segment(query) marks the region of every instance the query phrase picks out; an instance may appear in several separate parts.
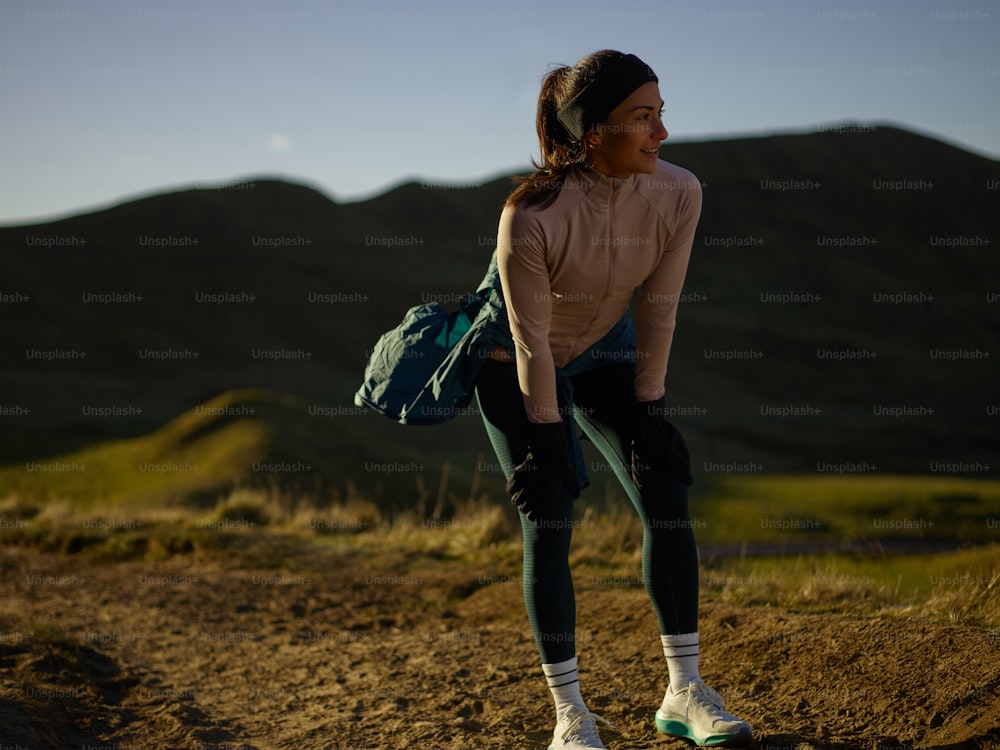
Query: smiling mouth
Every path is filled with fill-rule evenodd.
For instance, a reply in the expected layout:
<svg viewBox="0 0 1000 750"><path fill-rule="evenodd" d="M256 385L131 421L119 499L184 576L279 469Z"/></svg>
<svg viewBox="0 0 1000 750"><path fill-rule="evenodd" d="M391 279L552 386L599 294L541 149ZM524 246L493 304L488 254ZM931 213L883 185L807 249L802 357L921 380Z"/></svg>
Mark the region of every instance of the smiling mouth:
<svg viewBox="0 0 1000 750"><path fill-rule="evenodd" d="M657 155L659 152L659 148L657 147L658 148L641 149L642 152L646 154L653 155Z"/></svg>

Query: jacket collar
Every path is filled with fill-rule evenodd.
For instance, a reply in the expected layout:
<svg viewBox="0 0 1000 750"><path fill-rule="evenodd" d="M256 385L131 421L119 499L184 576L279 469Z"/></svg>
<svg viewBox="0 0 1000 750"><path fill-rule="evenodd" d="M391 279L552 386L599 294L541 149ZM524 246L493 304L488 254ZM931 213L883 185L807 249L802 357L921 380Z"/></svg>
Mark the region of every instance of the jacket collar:
<svg viewBox="0 0 1000 750"><path fill-rule="evenodd" d="M632 190L636 184L637 174L624 178L618 178L607 176L590 167L576 167L570 177L574 182L574 186L590 198L604 201L619 197Z"/></svg>

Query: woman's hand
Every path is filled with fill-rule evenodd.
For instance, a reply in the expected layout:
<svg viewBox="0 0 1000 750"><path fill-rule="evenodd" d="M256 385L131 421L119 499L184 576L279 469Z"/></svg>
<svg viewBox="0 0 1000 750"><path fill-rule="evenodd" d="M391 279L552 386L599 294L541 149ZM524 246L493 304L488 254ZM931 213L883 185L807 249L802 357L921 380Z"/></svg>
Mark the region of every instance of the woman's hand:
<svg viewBox="0 0 1000 750"><path fill-rule="evenodd" d="M661 469L688 486L693 484L689 453L682 433L666 418L665 399L645 402L635 401L632 410L632 429L631 471L633 480L641 490L643 484L645 473L651 469Z"/></svg>
<svg viewBox="0 0 1000 750"><path fill-rule="evenodd" d="M574 499L580 494L569 457L569 436L566 422L550 423L528 423L528 450L524 461L517 465L506 485L512 503L532 521L545 519L553 502L560 493L567 489Z"/></svg>

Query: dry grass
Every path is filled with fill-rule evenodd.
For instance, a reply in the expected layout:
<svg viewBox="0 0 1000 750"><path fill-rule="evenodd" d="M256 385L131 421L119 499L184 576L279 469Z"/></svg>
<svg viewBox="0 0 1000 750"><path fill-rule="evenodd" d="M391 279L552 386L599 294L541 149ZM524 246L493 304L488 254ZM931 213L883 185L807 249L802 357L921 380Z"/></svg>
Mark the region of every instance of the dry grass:
<svg viewBox="0 0 1000 750"><path fill-rule="evenodd" d="M1000 545L992 544L930 555L885 555L877 558L827 554L717 561L702 568L702 592L728 602L746 604L773 604L797 611L852 613L861 615L900 616L942 623L958 624L1000 630Z"/></svg>
<svg viewBox="0 0 1000 750"><path fill-rule="evenodd" d="M327 501L274 489L237 489L203 512L170 508L103 513L58 502L36 505L11 496L0 503L0 538L4 543L33 546L49 552L92 555L109 561L186 554L231 554L252 565L293 564L297 556L326 551L345 553L377 563L436 560L453 561L513 575L519 573L520 543L516 517L507 504L484 495L460 501L440 493L431 508L429 502L410 509L389 511L362 497L353 496ZM937 554L860 557L825 553L763 558L712 559L703 562L700 582L703 595L731 603L781 606L797 611L853 613L866 616L893 615L1000 630L1000 546L993 544ZM583 585L597 576L622 578L640 584L642 528L633 511L619 502L577 507L571 560Z"/></svg>

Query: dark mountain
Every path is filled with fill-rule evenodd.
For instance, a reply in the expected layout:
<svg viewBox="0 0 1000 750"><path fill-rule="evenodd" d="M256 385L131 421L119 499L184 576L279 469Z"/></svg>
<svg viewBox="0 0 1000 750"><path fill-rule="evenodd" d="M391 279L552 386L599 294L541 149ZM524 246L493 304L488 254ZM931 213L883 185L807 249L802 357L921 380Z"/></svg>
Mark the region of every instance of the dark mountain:
<svg viewBox="0 0 1000 750"><path fill-rule="evenodd" d="M0 382L0 463L13 464L76 452L96 442L149 434L190 409L231 389L256 388L292 396L323 420L332 454L343 450L345 434L362 445L324 464L328 481L365 490L378 484L405 493L422 482L434 487L446 462L460 494L478 467L497 477L488 443L477 419L469 416L437 428L404 427L356 409L352 402L371 345L413 305L436 299L449 305L476 286L494 249L497 217L511 182L506 177L465 190L410 183L362 203L339 204L304 186L269 179L154 196L51 223L0 228L0 350L5 361ZM704 477L731 470L819 472L863 470L993 476L1000 462L997 449L1000 298L999 163L896 127L848 125L825 132L666 145L661 156L693 170L703 182L705 203L666 382L672 403ZM309 456L322 452L323 431L309 428Z"/></svg>

